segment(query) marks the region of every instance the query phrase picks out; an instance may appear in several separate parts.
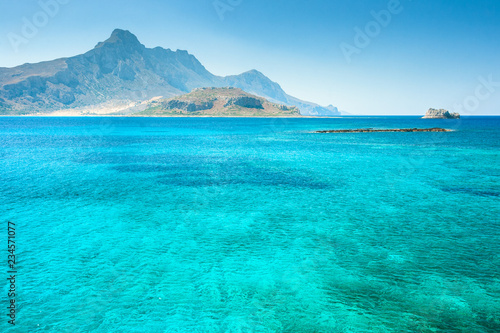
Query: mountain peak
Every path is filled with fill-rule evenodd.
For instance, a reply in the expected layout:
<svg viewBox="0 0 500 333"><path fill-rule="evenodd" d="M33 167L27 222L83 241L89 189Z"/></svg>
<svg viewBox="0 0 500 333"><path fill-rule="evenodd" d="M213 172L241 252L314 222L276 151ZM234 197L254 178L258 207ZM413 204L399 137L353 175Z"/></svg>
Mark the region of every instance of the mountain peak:
<svg viewBox="0 0 500 333"><path fill-rule="evenodd" d="M112 33L110 37L106 40L97 44L96 49L105 46L121 46L129 50L134 50L146 48L139 41L136 36L129 31L120 29L115 29Z"/></svg>
<svg viewBox="0 0 500 333"><path fill-rule="evenodd" d="M249 75L258 76L262 77L265 76L263 73L255 69L251 69L253 70L250 70L246 72L242 73L242 75Z"/></svg>
<svg viewBox="0 0 500 333"><path fill-rule="evenodd" d="M139 42L136 36L129 31L128 30L116 29L112 32L112 33L108 41L113 40L119 40L126 41Z"/></svg>

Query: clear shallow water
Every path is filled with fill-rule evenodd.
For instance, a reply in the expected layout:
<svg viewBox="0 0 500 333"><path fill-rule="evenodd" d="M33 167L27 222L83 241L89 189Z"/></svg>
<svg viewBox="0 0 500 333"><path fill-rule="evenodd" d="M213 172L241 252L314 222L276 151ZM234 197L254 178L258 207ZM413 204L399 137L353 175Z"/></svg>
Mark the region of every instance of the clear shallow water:
<svg viewBox="0 0 500 333"><path fill-rule="evenodd" d="M110 118L4 118L0 118L0 210L2 220L17 222L19 303L16 332L500 332L500 162L500 117L466 117L459 121L423 120L413 117L389 117L322 119ZM456 129L449 133L382 133L314 134L309 131L322 129L436 127ZM1 304L7 304L7 285L0 297ZM5 314L0 329L9 331Z"/></svg>

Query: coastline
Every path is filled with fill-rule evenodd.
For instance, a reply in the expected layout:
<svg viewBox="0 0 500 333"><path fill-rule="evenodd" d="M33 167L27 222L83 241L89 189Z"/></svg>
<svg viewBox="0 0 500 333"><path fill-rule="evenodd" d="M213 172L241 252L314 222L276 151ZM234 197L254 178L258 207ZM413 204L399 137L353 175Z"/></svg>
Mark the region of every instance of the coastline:
<svg viewBox="0 0 500 333"><path fill-rule="evenodd" d="M268 116L241 116L233 115L229 116L219 115L176 115L154 116L145 115L105 114L38 114L16 115L12 115L0 114L0 118L3 117L35 117L58 118L67 118L100 117L145 118L298 118L296 119L305 118L330 119L351 118L367 118L390 117L417 117L421 119L432 120L461 120L459 119L424 118L420 115L359 115L313 116ZM476 115L462 115L461 118L476 117L499 117L499 115L485 114L478 114Z"/></svg>
<svg viewBox="0 0 500 333"><path fill-rule="evenodd" d="M138 115L101 115L97 114L93 115L68 115L36 114L31 114L27 115L0 115L0 117L25 117L64 118L69 118L73 117L77 118L90 117L102 118L106 117L125 118L297 118L295 119L310 118L325 119L346 118L346 116L244 116L232 115L228 116L222 115L170 115L160 116Z"/></svg>

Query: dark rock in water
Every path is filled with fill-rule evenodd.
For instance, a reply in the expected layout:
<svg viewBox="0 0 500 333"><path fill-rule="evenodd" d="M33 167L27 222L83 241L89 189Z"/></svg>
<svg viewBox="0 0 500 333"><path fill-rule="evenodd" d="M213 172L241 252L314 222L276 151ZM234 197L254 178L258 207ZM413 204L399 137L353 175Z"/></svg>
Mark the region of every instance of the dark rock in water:
<svg viewBox="0 0 500 333"><path fill-rule="evenodd" d="M450 113L448 110L440 109L439 110L430 108L427 112L423 119L459 119L461 114L457 113Z"/></svg>
<svg viewBox="0 0 500 333"><path fill-rule="evenodd" d="M451 130L439 128L421 129L416 128L408 129L375 129L369 128L367 129L357 129L335 130L323 130L312 132L315 133L363 133L384 132L450 132Z"/></svg>

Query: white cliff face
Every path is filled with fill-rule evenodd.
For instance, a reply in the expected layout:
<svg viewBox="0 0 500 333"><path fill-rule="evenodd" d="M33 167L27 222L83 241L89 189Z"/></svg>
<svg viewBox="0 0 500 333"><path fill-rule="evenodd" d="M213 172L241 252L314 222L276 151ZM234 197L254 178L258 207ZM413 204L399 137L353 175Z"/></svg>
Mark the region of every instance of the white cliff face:
<svg viewBox="0 0 500 333"><path fill-rule="evenodd" d="M436 109L430 108L427 112L423 119L459 119L461 114L457 113L451 113L447 110L443 109Z"/></svg>

